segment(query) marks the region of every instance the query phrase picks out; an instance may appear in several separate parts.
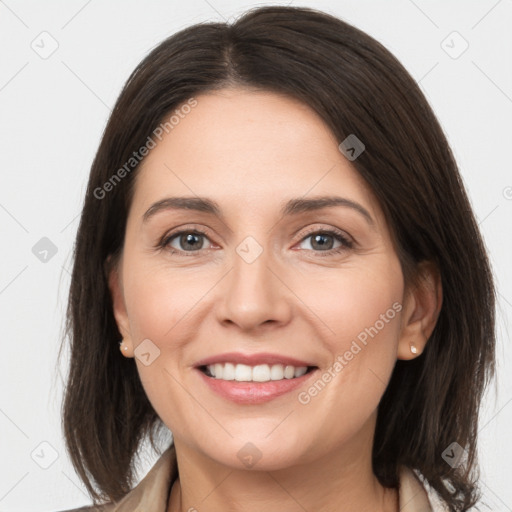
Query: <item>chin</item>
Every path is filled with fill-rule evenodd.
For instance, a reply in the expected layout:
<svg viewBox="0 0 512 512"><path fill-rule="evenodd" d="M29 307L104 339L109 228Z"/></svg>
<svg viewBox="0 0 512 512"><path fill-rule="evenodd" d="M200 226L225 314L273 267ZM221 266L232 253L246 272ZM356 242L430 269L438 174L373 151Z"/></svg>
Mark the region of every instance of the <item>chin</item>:
<svg viewBox="0 0 512 512"><path fill-rule="evenodd" d="M230 439L227 443L218 443L213 451L211 442L206 448L205 454L218 463L237 470L243 469L252 470L271 471L283 469L298 464L302 462L306 462L303 457L304 444L291 442L285 445L281 440L266 438L252 438L248 435L244 435L243 437Z"/></svg>

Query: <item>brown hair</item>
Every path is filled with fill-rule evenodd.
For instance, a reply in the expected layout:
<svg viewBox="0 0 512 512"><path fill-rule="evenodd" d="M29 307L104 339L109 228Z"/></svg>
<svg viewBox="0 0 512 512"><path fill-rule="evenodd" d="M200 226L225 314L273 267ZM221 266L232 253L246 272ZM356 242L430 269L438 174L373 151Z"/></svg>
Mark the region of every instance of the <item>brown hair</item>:
<svg viewBox="0 0 512 512"><path fill-rule="evenodd" d="M195 95L228 86L248 87L285 94L311 106L326 123L340 142L353 133L365 144L366 149L352 164L371 187L382 207L395 240L406 283L414 279L418 263L431 260L440 270L444 301L435 328L422 355L410 361L398 360L379 407L373 451L373 469L383 486L397 487L399 464L418 470L452 510L465 511L479 500L477 453L478 414L482 395L495 371L495 295L493 279L485 248L452 153L440 125L420 89L399 61L375 39L340 19L312 9L288 7L264 7L249 11L234 23L202 23L184 29L162 42L138 65L123 88L105 130L91 170L76 241L66 324L70 345L70 366L63 406L63 429L71 460L93 499L119 500L133 485L135 455L146 434L154 444L153 434L163 425L143 390L134 361L120 356L118 344L120 337L113 314L107 279L107 257L115 262L121 251L137 165L105 193L98 193L168 115ZM454 441L467 450L467 462L452 469L441 454Z"/></svg>

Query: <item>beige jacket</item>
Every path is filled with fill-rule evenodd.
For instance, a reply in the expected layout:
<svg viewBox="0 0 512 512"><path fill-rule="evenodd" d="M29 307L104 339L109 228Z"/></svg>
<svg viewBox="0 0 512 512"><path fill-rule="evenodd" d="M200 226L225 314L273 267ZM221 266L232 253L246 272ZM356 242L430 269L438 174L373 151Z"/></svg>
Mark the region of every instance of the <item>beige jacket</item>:
<svg viewBox="0 0 512 512"><path fill-rule="evenodd" d="M177 476L177 465L174 445L171 445L159 458L144 478L118 503L107 504L96 507L90 506L72 509L60 512L167 512L170 489ZM408 468L402 467L400 474L399 491L399 504L400 512L447 512L450 510L436 498L431 491L427 491L415 474Z"/></svg>

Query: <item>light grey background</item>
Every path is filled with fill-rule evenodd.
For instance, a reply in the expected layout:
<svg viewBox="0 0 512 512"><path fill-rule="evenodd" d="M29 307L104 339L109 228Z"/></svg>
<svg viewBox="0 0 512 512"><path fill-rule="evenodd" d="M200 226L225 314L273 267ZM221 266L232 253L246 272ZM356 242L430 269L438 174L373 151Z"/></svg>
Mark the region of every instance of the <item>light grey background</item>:
<svg viewBox="0 0 512 512"><path fill-rule="evenodd" d="M220 0L155 1L127 1L71 0L66 1L0 0L0 177L0 222L1 236L0 297L1 374L0 415L0 511L54 511L91 503L67 458L60 428L60 407L65 364L56 373L56 359L69 283L70 255L90 166L111 108L129 74L150 49L175 31L200 21L229 20L247 8L268 3ZM319 8L338 16L369 33L395 54L421 86L443 127L456 156L491 257L499 293L498 326L498 370L497 391L492 387L484 403L480 431L481 480L488 506L481 510L512 511L511 460L512 388L509 326L512 313L511 227L512 211L512 177L510 159L512 118L512 1L423 1L417 0L296 2L292 4ZM158 457L150 450L140 469L141 478ZM46 236L58 251L53 255L47 241L39 242Z"/></svg>

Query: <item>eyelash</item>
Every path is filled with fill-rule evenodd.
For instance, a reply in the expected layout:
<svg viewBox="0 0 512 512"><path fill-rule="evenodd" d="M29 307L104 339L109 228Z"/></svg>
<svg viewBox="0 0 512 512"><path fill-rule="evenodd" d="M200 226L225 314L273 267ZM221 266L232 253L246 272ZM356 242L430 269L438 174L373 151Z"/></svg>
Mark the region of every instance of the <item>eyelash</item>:
<svg viewBox="0 0 512 512"><path fill-rule="evenodd" d="M323 229L313 228L305 233L299 242L302 242L314 234L319 234L332 236L342 244L341 246L335 249L331 249L324 251L314 251L320 257L332 256L348 249L352 249L354 245L353 242L346 237L339 231L332 229ZM195 255L203 249L196 251L184 251L168 248L168 244L175 238L183 234L189 234L202 235L208 238L208 233L198 228L188 229L175 232L168 235L164 235L157 245L157 248L162 249L167 249L173 255L178 254L186 257Z"/></svg>
<svg viewBox="0 0 512 512"><path fill-rule="evenodd" d="M335 255L347 250L348 249L352 249L354 245L352 241L342 234L342 232L334 229L323 229L313 228L305 232L300 241L301 242L308 238L314 234L319 234L331 236L340 242L341 242L341 246L335 249L330 249L326 251L314 251L318 256L323 257Z"/></svg>

